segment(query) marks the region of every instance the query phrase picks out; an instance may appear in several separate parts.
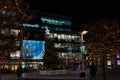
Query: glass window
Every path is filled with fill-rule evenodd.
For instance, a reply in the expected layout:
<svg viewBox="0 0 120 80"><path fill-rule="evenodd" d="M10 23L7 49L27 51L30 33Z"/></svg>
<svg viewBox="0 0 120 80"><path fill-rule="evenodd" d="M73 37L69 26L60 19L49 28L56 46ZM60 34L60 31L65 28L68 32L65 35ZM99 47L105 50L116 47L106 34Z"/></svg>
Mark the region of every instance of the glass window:
<svg viewBox="0 0 120 80"><path fill-rule="evenodd" d="M20 30L11 29L11 34L16 37L17 37L20 31Z"/></svg>
<svg viewBox="0 0 120 80"><path fill-rule="evenodd" d="M16 41L15 44L15 46L20 46L20 41Z"/></svg>
<svg viewBox="0 0 120 80"><path fill-rule="evenodd" d="M54 33L54 38L57 37L57 33Z"/></svg>
<svg viewBox="0 0 120 80"><path fill-rule="evenodd" d="M49 36L49 38L53 38L53 33L50 33Z"/></svg>
<svg viewBox="0 0 120 80"><path fill-rule="evenodd" d="M43 23L46 23L54 25L63 26L61 25L66 26L71 26L72 24L71 20L62 19L53 17L45 16L41 16L41 19Z"/></svg>
<svg viewBox="0 0 120 80"><path fill-rule="evenodd" d="M61 34L61 39L64 39L64 34Z"/></svg>
<svg viewBox="0 0 120 80"><path fill-rule="evenodd" d="M61 38L61 35L60 34L56 35L58 36L58 40L62 39Z"/></svg>

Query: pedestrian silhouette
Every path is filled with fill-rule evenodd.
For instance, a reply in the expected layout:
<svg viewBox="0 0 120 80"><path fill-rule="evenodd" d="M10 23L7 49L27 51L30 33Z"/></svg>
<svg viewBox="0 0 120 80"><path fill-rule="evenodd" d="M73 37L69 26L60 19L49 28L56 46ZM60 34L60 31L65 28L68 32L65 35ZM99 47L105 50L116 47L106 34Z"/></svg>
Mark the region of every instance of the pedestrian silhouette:
<svg viewBox="0 0 120 80"><path fill-rule="evenodd" d="M97 70L96 66L95 66L93 62L90 67L90 80L95 80L95 78Z"/></svg>
<svg viewBox="0 0 120 80"><path fill-rule="evenodd" d="M20 65L19 65L16 71L18 77L22 77L21 76L23 72L22 66Z"/></svg>

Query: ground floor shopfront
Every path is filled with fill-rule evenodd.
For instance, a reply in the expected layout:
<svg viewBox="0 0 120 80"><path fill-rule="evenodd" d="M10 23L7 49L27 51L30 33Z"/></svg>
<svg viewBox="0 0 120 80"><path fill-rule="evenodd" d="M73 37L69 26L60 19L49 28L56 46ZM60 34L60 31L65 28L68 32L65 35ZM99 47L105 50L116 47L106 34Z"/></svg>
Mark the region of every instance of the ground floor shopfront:
<svg viewBox="0 0 120 80"><path fill-rule="evenodd" d="M107 54L103 56L95 55L90 56L92 57L87 56L88 58L88 60L87 60L90 65L93 61L97 66L102 66L104 63L105 67L109 68L120 67L120 54Z"/></svg>
<svg viewBox="0 0 120 80"><path fill-rule="evenodd" d="M27 68L31 69L28 71L35 70L36 70L41 67L39 66L43 64L40 60L35 60L23 61L25 60L21 61L16 61L12 60L10 61L5 61L0 63L0 70L3 71L12 71L13 72L17 70L18 66L20 66L21 65L23 69Z"/></svg>
<svg viewBox="0 0 120 80"><path fill-rule="evenodd" d="M27 67L27 68L31 68L30 69L29 71L34 70L38 70L43 69L43 64L42 60L35 60L33 59L25 60L12 59L10 60L6 61L8 60L4 61L6 60L0 62L0 70L4 70L9 71L7 70L12 71L16 71L19 65L21 65L23 69ZM75 69L76 67L77 65L77 67L80 66L82 67L83 65L81 64L85 64L83 62L82 55L81 54L77 54L75 55L74 53L74 56L70 55L72 56L68 58L68 57L65 58L64 56L65 59L62 60L63 65L62 63L63 69Z"/></svg>

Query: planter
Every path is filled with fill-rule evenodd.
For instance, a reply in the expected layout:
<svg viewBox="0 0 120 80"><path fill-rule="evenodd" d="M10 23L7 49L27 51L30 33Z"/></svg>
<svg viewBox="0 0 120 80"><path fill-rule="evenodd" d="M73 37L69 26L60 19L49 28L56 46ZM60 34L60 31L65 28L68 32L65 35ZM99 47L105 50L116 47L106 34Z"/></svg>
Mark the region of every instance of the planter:
<svg viewBox="0 0 120 80"><path fill-rule="evenodd" d="M55 75L62 74L66 74L67 72L67 70L41 70L38 72L42 75Z"/></svg>

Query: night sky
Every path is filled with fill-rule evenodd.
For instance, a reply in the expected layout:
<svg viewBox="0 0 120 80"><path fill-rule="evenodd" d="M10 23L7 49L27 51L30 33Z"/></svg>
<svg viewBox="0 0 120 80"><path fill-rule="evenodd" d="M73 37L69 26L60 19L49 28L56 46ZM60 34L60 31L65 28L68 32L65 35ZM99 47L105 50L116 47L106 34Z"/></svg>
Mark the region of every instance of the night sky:
<svg viewBox="0 0 120 80"><path fill-rule="evenodd" d="M65 16L70 17L71 17L73 21L74 27L75 28L80 27L78 26L76 25L78 24L86 24L90 22L91 21L95 21L99 19L100 18L116 18L120 17L120 7L119 2L118 2L115 0L102 0L104 1L100 0L26 0L27 2L28 4L29 2L30 9L36 10L38 11L52 13Z"/></svg>

